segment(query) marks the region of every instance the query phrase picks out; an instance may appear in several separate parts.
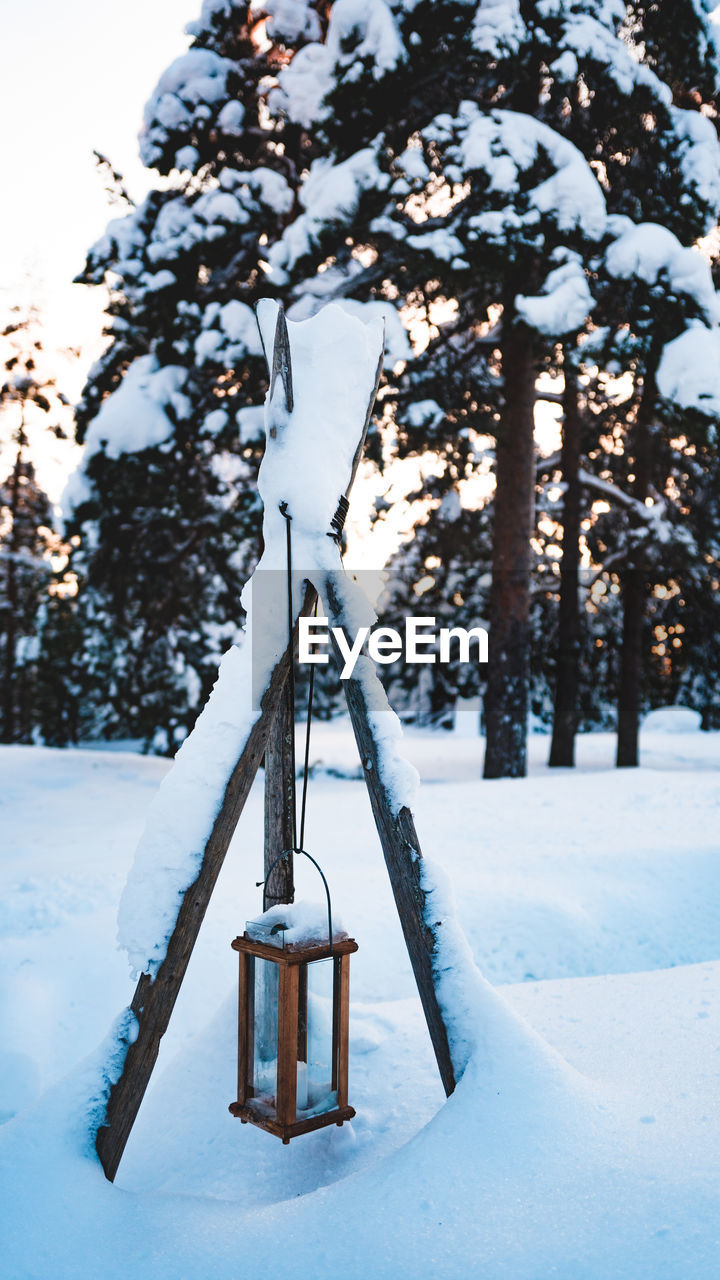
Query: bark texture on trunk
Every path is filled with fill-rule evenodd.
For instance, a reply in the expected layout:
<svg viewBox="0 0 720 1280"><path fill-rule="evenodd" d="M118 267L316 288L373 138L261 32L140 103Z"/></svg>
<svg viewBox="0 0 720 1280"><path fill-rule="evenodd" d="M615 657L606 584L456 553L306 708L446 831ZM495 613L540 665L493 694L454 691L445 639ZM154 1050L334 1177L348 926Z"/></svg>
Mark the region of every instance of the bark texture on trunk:
<svg viewBox="0 0 720 1280"><path fill-rule="evenodd" d="M292 849L294 842L293 817L293 788L295 764L294 745L294 723L290 681L288 679L271 729L265 753L264 826L264 875L266 879L266 904L268 908L280 903L289 904L294 898L293 854L272 869L274 861L286 850Z"/></svg>
<svg viewBox="0 0 720 1280"><path fill-rule="evenodd" d="M646 579L645 556L641 548L634 551L631 547L622 579L623 620L617 716L617 767L636 767L639 762L639 724L643 678L643 627L646 605ZM656 398L655 372L658 352L650 358L632 439L634 466L633 497L643 504L649 493L652 468L652 435L651 428Z"/></svg>
<svg viewBox="0 0 720 1280"><path fill-rule="evenodd" d="M616 767L636 767L639 762L639 723L643 668L642 636L645 607L645 574L641 568L630 567L624 571L622 579L623 616L620 674L618 693L617 728L617 748Z"/></svg>
<svg viewBox="0 0 720 1280"><path fill-rule="evenodd" d="M534 428L535 372L530 333L511 321L511 307L506 307L502 348L504 407L497 443L488 675L485 703L486 748L483 776L490 778L525 776L527 768L527 730L529 693L530 607L530 540L533 528L535 483Z"/></svg>
<svg viewBox="0 0 720 1280"><path fill-rule="evenodd" d="M575 763L575 738L577 730L579 673L580 632L579 591L581 499L580 471L582 423L579 410L577 381L574 372L566 361L563 403L563 422L561 464L562 480L565 486L562 516L562 551L558 630L557 664L552 741L548 764L553 767L572 767Z"/></svg>

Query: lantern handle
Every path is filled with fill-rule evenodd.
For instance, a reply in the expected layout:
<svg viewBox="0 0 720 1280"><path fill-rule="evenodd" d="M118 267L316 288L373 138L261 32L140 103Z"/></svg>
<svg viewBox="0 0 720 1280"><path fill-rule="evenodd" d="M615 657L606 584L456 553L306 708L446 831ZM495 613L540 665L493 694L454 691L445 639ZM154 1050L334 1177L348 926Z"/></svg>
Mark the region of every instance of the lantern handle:
<svg viewBox="0 0 720 1280"><path fill-rule="evenodd" d="M282 860L294 855L302 854L315 866L322 880L327 900L328 926L328 947L331 955L333 951L333 932L331 898L328 884L324 873L318 862L306 850L298 848L291 848L282 852L271 864L264 881L258 882L258 887L263 886L263 914L266 910L267 884L275 868Z"/></svg>

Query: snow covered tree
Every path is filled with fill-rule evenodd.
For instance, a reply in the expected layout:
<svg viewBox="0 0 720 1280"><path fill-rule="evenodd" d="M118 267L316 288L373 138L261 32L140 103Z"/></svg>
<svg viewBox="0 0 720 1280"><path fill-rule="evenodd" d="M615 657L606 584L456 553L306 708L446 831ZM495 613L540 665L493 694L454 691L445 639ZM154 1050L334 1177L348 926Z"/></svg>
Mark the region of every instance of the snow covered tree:
<svg viewBox="0 0 720 1280"><path fill-rule="evenodd" d="M58 401L53 378L43 372L43 345L36 332L36 316L15 309L2 334L4 378L0 388L0 426L3 462L10 467L0 483L0 742L30 742L35 724L35 684L39 647L39 630L47 599L51 553L60 547L49 499L38 483L30 451L28 432L40 422L44 428Z"/></svg>
<svg viewBox="0 0 720 1280"><path fill-rule="evenodd" d="M301 130L271 121L265 108L268 89L291 53L290 38L300 43L322 30L318 16L309 10L287 35L288 6L278 6L277 35L255 6L222 0L205 0L190 50L166 69L146 109L140 155L162 178L143 203L114 221L90 252L82 280L110 286L108 348L90 375L78 413L78 439L86 445L82 468L70 485L68 532L79 540L71 562L79 584L77 620L84 637L76 668L90 733L141 738L146 745L172 753L189 728L213 683L217 661L241 622L240 590L260 550L260 508L255 481L261 449L265 367L252 305L269 291L261 265L263 242L279 234L292 210L307 139Z"/></svg>
<svg viewBox="0 0 720 1280"><path fill-rule="evenodd" d="M717 146L713 123L699 109L709 91L715 54L704 9L688 0L688 25L674 52L654 7L599 0L500 5L468 0L387 0L248 4L206 0L191 51L166 71L148 108L142 141L144 159L171 180L110 230L90 256L86 279L114 281L112 342L88 386L79 424L90 440L84 492L76 491L74 530L86 533L76 559L88 625L88 668L98 690L120 671L114 708L99 715L102 731L123 732L148 692L149 721L172 703L179 723L162 725L166 750L189 725L214 661L213 637L237 625L236 579L228 548L245 567L256 553L258 512L253 500L264 370L249 308L261 294L277 290L300 319L332 298L384 307L391 358L402 362L384 396L385 425L401 454L433 452L457 489L473 475L482 441L496 441L490 668L486 703L488 776L524 773L528 698L533 515L536 482L533 424L537 372L554 364L586 326L610 240L605 214L660 224L687 246L711 223L717 203ZM155 423L155 438L114 428L112 405L123 377ZM173 583L168 602L148 628L144 619L164 572ZM133 484L149 482L136 511L122 494L133 468ZM183 551L180 567L157 539L158 527ZM112 554L117 528L122 528L124 555Z"/></svg>
<svg viewBox="0 0 720 1280"><path fill-rule="evenodd" d="M420 5L393 27L386 7L378 6L362 20L350 5L341 10L346 27L341 57L333 62L332 15L324 59L316 51L313 63L337 75L337 85L315 109L340 158L361 140L378 152L401 151L418 179L417 132L424 116L464 91L466 73L473 76L475 98L535 114L577 145L594 168L611 213L644 222L651 219L689 245L713 223L718 207L718 152L714 126L700 111L701 91L686 92L692 66L695 84L714 84L716 58L707 16L696 6L676 50L662 48L657 34L644 45L642 22L647 13L618 3L560 4L509 9L480 5L471 34L458 6L442 6L443 30L439 41L428 10ZM303 238L317 241L317 258L330 255L330 237L345 212L353 246L345 255L347 271L373 248L393 292L401 281L400 303L458 299L457 258L442 232L457 221L452 180L465 176L460 164L444 185L412 194L414 203L402 229L395 226L397 273L391 269L392 247L379 241L376 203L364 217L360 186L376 185L367 175L369 146L337 164L335 175L324 169L311 176L303 198L310 208L300 235L296 226L286 236L292 254L303 250ZM528 568L523 567L510 600L502 593L503 567L497 563L495 576L503 623L515 608L524 621L514 659L501 623L492 629L502 648L502 661L491 668L487 703L489 738L486 772L522 770L523 701L527 676ZM514 398L503 406L498 439L495 555L528 535L517 515L531 509L530 393L514 404L523 383L515 364L530 358L527 338L516 353L507 342L499 343L499 362ZM548 280L550 298L524 314L547 339L562 337L564 328L581 326L589 296L580 271ZM419 237L406 232L425 217L439 250L429 294L407 260ZM638 721L630 682L622 687L621 745L626 721ZM351 286L359 293L368 286L377 291L377 266L370 260ZM291 111L304 60L311 61L308 50L289 70L286 88ZM356 100L364 79L379 78L383 92L367 92L360 112ZM505 465L503 439L510 438L518 453L514 463ZM504 331L511 314L501 288L494 298L502 309ZM379 102L392 102L391 125L383 127ZM355 124L339 108L352 91ZM343 208L333 207L331 177L343 197ZM502 515L506 504L514 516L508 529ZM308 112L308 96L299 92L299 109ZM388 189L399 204L397 181ZM576 594L575 574L564 575ZM487 294L473 316L482 317ZM622 233L623 224L616 224L609 238ZM673 86L660 80L657 70L668 76ZM459 306L459 327L468 324ZM353 174L356 188L342 185Z"/></svg>
<svg viewBox="0 0 720 1280"><path fill-rule="evenodd" d="M700 110L717 83L718 63L712 28L702 5L684 4L680 30L674 8L671 22L668 5L604 5L606 17L612 15L625 43L604 39L593 14L579 5L561 6L568 52L552 69L572 82L567 97L565 131L580 145L603 180L609 212L625 214L639 224L650 223L637 238L662 237L663 232L675 232L674 252L690 244L714 224L718 207L718 152L714 125ZM631 763L636 759L639 678L643 662L638 615L642 602L638 579L628 570L623 594L628 605L619 711L619 761ZM552 763L572 763L572 731L568 711L572 706L578 664L572 659L559 664L557 696L558 720L551 753ZM654 359L682 321L682 306L671 306L678 282L666 271L651 269L647 257L640 270L650 270L659 312ZM575 442L565 439L563 464L572 458L575 473L561 476L576 520L580 488L577 474L580 457L577 436L581 429L586 436L596 413L582 423L577 415L566 417L565 436L575 434ZM613 372L626 368L640 393L645 378L645 413L652 415L652 371L649 351L637 362L626 345L624 353L614 352ZM622 286L605 312L611 324L633 328L626 282L633 270L625 269ZM577 589L570 571L563 573L562 613L569 628L577 627ZM636 423L632 397L626 397L627 420L618 425L622 440L630 430L630 452L642 451L643 417ZM627 224L610 218L608 262L623 255L611 242L628 233ZM560 645L570 654L574 643L561 632ZM574 535L563 538L564 565ZM594 408L603 409L595 382ZM617 533L622 541L623 520L619 519ZM642 468L635 489L643 485Z"/></svg>
<svg viewBox="0 0 720 1280"><path fill-rule="evenodd" d="M646 617L645 651L652 654L648 696L652 706L681 700L702 712L704 728L715 728L720 720L719 648L720 512L720 329L695 322L664 348L657 375L662 446L665 458L663 501L666 512L661 543L660 573L651 556Z"/></svg>
<svg viewBox="0 0 720 1280"><path fill-rule="evenodd" d="M425 323L428 355L424 368L409 366L406 380L424 404L431 397L440 411L433 431L415 435L417 449L435 448L463 479L468 473L468 439L488 430L497 440L493 585L491 596L492 659L486 700L487 776L525 771L529 658L530 552L535 484L533 426L536 375L551 343L583 325L592 301L582 264L604 230L604 197L599 183L577 148L541 118L552 111L544 53L553 44L555 58L570 51L564 28L554 32L497 6L450 4L391 8L380 0L368 8L341 2L332 8L326 43L301 51L280 79L286 112L308 124L312 119L335 151L336 164L315 163L301 194L306 210L268 255L278 280L291 275L306 292L314 289L308 277L321 266L354 297L386 298ZM402 392L395 401L402 436Z"/></svg>
<svg viewBox="0 0 720 1280"><path fill-rule="evenodd" d="M0 721L0 742L30 742L36 721L34 689L39 649L39 628L51 570L49 558L60 540L53 530L53 516L50 501L37 482L33 462L18 449L12 471L0 485L0 640L3 648L2 681L2 717Z"/></svg>
<svg viewBox="0 0 720 1280"><path fill-rule="evenodd" d="M688 348L716 343L716 327L720 319L720 300L715 292L709 264L698 249L686 247L664 226L648 223L637 226L619 218L612 220L613 239L605 254L605 267L612 278L604 300L612 322L605 334L604 366L625 369L626 392L609 414L605 408L606 429L614 416L616 448L598 449L593 462L602 464L596 482L612 505L595 534L598 554L620 570L623 606L623 633L618 689L618 765L637 765L639 724L644 672L650 661L646 614L654 585L666 585L673 561L682 560L689 566L702 560L702 550L695 541L687 518L689 513L682 438L687 436L696 444L708 446L714 403L707 404L705 417L687 412L687 394L673 382L671 364L676 364L675 343L686 349L685 377L695 384L695 395L702 395L708 375L687 359Z"/></svg>
<svg viewBox="0 0 720 1280"><path fill-rule="evenodd" d="M434 619L436 627L487 628L491 561L491 509L489 503L474 507L462 506L458 492L445 475L435 480L432 516L416 526L414 536L400 547L388 563L386 588L379 603L382 625L392 626L402 634L406 617L417 615ZM451 644L450 663L441 663L436 647L434 664L389 666L380 672L394 707L406 722L449 728L453 727L456 699L474 697L484 689L488 667L478 664L477 641L472 640L469 663L461 663L458 642ZM484 546L486 558L483 566L478 557ZM483 608L481 591L485 589Z"/></svg>

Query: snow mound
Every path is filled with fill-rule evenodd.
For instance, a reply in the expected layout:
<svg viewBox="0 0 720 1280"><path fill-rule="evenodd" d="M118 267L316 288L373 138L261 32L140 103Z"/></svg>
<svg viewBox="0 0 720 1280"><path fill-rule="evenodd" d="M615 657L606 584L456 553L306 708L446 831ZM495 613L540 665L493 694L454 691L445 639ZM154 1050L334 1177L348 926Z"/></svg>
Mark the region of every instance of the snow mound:
<svg viewBox="0 0 720 1280"><path fill-rule="evenodd" d="M304 1195L291 1192L290 1168L300 1169L313 1145L337 1168L357 1122L335 1137L335 1158L327 1134L307 1136L283 1151L266 1135L237 1129L236 1145L263 1169L261 1151L281 1153L286 1172L281 1202L261 1207L225 1197L222 1186L206 1198L123 1190L108 1184L83 1135L104 1083L95 1057L0 1132L1 1186L9 1229L3 1252L8 1275L51 1275L57 1280L97 1275L116 1280L130 1273L139 1280L208 1280L235 1280L240 1256L244 1280L259 1280L267 1274L268 1239L278 1257L292 1257L293 1274L303 1280L315 1278L320 1256L324 1270L356 1280L404 1280L416 1275L448 1280L481 1274L485 1280L528 1280L532 1276L633 1280L646 1275L711 1280L717 1203L704 1173L687 1189L677 1179L678 1153L672 1140L655 1134L655 1116L577 1073L491 988L485 988L478 1009L478 1050L453 1096L405 1146L359 1171ZM190 1085L203 1061L217 1066L218 1020L190 1045L164 1111L169 1133L198 1106ZM228 1003L222 1010L223 1023L232 1028L233 1009ZM178 1113L178 1093L185 1090L184 1106ZM231 1063L225 1088L232 1089ZM232 1047L231 1033L220 1038Z"/></svg>
<svg viewBox="0 0 720 1280"><path fill-rule="evenodd" d="M701 728L702 718L700 713L690 708L682 706L670 706L656 709L648 713L643 720L642 727L643 731L675 734L699 732Z"/></svg>
<svg viewBox="0 0 720 1280"><path fill-rule="evenodd" d="M288 1146L230 1117L226 1104L236 1096L237 999L231 938L251 912L244 858L228 859L154 1075L114 1187L103 1178L88 1137L133 1026L126 1014L101 1050L41 1098L44 1079L56 1081L131 991L123 972L116 985L109 913L141 810L168 763L124 754L5 746L4 868L6 877L46 884L51 901L58 857L79 891L97 875L106 895L95 917L70 914L64 933L49 916L44 933L1 940L0 1164L4 1274L16 1280L126 1280L265 1280L270 1256L302 1280L339 1273L351 1280L579 1280L717 1280L720 964L716 961L719 909L716 833L720 786L720 733L652 738L653 768L614 770L614 735L581 735L577 771L548 771L545 743L531 738L532 778L477 785L481 740L417 731L408 738L417 763L439 782L422 793L424 844L436 848L463 891L461 912L484 970L520 984L494 993L475 977L456 988L470 1060L459 1086L445 1106L379 850L370 850L368 801L360 785L320 778L317 837L332 853L332 890L361 945L351 964L350 1099L358 1114L351 1124L304 1136ZM351 729L338 721L319 726L317 739L334 758L356 758ZM427 865L425 887L443 914L443 878ZM261 832L262 794L256 794L247 817ZM573 913L572 946L562 937L562 907ZM55 1023L67 1042L60 1058L53 1046ZM442 984L456 982L457 964L439 973ZM559 981L520 981L531 974Z"/></svg>

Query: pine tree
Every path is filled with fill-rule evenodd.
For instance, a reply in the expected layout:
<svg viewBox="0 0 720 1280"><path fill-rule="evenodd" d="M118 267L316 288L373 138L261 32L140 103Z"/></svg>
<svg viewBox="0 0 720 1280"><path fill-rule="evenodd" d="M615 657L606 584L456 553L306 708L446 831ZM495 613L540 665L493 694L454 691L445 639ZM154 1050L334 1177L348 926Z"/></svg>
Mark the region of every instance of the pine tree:
<svg viewBox="0 0 720 1280"><path fill-rule="evenodd" d="M664 379L665 353L687 333L691 342L712 336L720 314L720 301L714 291L709 265L697 249L685 248L666 228L653 224L621 226L605 257L615 281L610 286L610 309L623 320L617 328L611 324L604 359L611 366L613 357L622 359L630 389L620 407L621 430L615 434L619 445L605 457L599 479L611 504L610 514L599 524L600 554L608 557L620 574L623 608L621 661L618 682L618 766L638 763L638 736L645 668L650 664L647 611L656 585L666 584L673 561L679 556L690 566L703 556L688 524L688 497L678 445L678 419L692 440L707 443L707 429L683 410L672 387L664 397L657 382ZM613 295L618 287L622 289L622 309Z"/></svg>
<svg viewBox="0 0 720 1280"><path fill-rule="evenodd" d="M382 624L403 633L406 618L418 615L434 621L435 628L487 628L491 562L491 515L489 505L463 506L455 488L446 475L435 480L431 512L415 527L414 536L401 546L388 563L386 588L379 603ZM479 664L477 641L472 640L469 661L461 664L457 641L451 645L451 663L441 663L438 645L431 651L435 661L426 665L394 664L380 670L393 705L403 720L413 724L453 728L457 698L475 698L485 687L487 668ZM478 550L485 546L486 555L484 571L478 561ZM484 603L477 585L485 588Z"/></svg>
<svg viewBox="0 0 720 1280"><path fill-rule="evenodd" d="M262 445L265 365L252 307L269 290L261 266L264 241L279 234L292 211L306 138L302 130L271 122L265 101L278 70L292 53L289 35L260 20L250 5L206 0L190 50L165 71L146 109L141 139L141 158L163 178L142 204L115 220L89 254L82 280L110 286L109 347L90 375L78 413L78 439L86 445L83 463L68 492L69 532L78 542L71 565L80 585L74 625L84 637L70 683L81 701L84 733L141 739L146 746L172 753L191 726L213 681L218 658L242 622L240 591L260 551L260 508L255 482ZM310 10L292 37L299 43L322 29Z"/></svg>
<svg viewBox="0 0 720 1280"><path fill-rule="evenodd" d="M30 450L28 432L37 421L44 423L57 404L54 380L42 371L43 347L36 331L37 319L33 312L23 313L16 307L2 334L4 378L0 388L0 424L3 434L3 451L10 460L10 468L0 485L0 742L31 742L36 720L36 677L40 643L39 632L52 570L51 554L60 550L60 539L55 530L51 503L37 481Z"/></svg>
<svg viewBox="0 0 720 1280"><path fill-rule="evenodd" d="M581 74L580 86L568 95L566 130L602 172L609 212L626 215L644 225L640 238L655 236L656 252L662 232L672 231L687 246L712 225L718 212L718 152L713 124L698 112L718 78L717 56L707 15L699 5L682 5L682 15L662 5L613 6L634 60L601 40L596 25L594 47L590 48L593 21L566 6L566 38L573 24L578 29L570 41L574 52L568 63L569 79ZM629 565L625 575L626 635L619 705L619 761L636 762L640 676L649 649L640 647L643 588ZM566 715L577 679L577 663L568 660L559 667L558 704L559 718L551 752L551 763L572 763L572 736ZM667 306L675 291L671 272L662 273L660 263L650 270L659 309L655 360L682 320L682 306ZM613 352L614 368L627 368L640 390L645 382L645 414L652 418L652 362L627 342L623 353ZM625 403L629 416L618 431L630 452L643 453L643 414L636 423L632 396ZM580 431L596 459L603 450L586 437L603 413L574 421L575 445L572 451L576 467ZM633 326L628 298L617 294L609 310L609 323ZM608 257L618 256L612 242L628 233L627 224L611 218ZM579 498L577 479L563 475L567 497ZM576 626L577 608L564 601L565 625ZM560 643L568 654L573 650L572 637L561 632ZM601 82L596 75L605 57L609 74ZM633 483L639 498L646 466ZM591 398L601 411L602 393ZM623 519L618 520L619 542L623 539ZM563 576L563 587L573 579L570 573ZM612 538L613 553L617 553L618 538ZM648 258L639 269L649 271ZM566 432L574 425L566 418ZM593 368L589 375L598 387Z"/></svg>
<svg viewBox="0 0 720 1280"><path fill-rule="evenodd" d="M716 223L720 204L717 148L713 165L710 139L702 151L703 139L712 136L713 125L700 109L713 97L719 78L719 64L708 13L700 6L686 2L670 23L658 4L631 6L634 40L642 44L646 60L672 89L673 103L667 107L680 139L695 140L696 151L680 152L680 180L677 202L659 221L676 235L681 245L690 245ZM640 301L640 332L648 309L653 313L639 344L643 352L635 363L634 376L643 386L629 441L633 469L632 494L638 504L648 505L665 499L672 447L666 434L663 448L663 416L657 381L664 346L676 338L684 327L676 306L643 305ZM623 643L618 709L618 766L638 764L638 730L647 646L642 641L650 587L648 583L648 538L632 530L633 549L626 563L623 586ZM685 297L690 305L685 311L685 322L697 319L714 326L720 311L697 264L694 283L685 281L674 246L668 246L660 269L669 287L671 302ZM664 531L661 555L666 556L668 537ZM680 541L688 546L681 524Z"/></svg>
<svg viewBox="0 0 720 1280"><path fill-rule="evenodd" d="M470 22L466 4L420 5L394 15L379 1L361 15L353 5L334 5L325 46L301 52L281 78L287 112L311 118L334 150L337 163L313 168L301 195L307 211L268 254L280 280L291 270L295 281L328 264L352 296L386 298L424 319L430 341L425 368L410 366L406 376L423 404L428 396L441 408L439 427L415 439L415 449L434 448L464 478L468 437L490 432L497 440L493 587L490 606L493 657L486 703L488 776L524 772L529 668L531 538L535 484L533 426L536 375L553 340L581 328L592 302L582 263L604 228L604 199L598 182L575 148L542 120L546 78L541 45L555 39L560 54L563 40L525 25L521 18L477 7ZM307 63L325 76L326 94L311 100L303 73ZM395 400L401 438L412 436L402 427L403 393Z"/></svg>
<svg viewBox="0 0 720 1280"><path fill-rule="evenodd" d="M159 725L168 751L190 722L212 666L208 640L237 626L236 578L228 555L248 566L257 550L258 510L253 496L264 373L249 307L270 289L287 298L299 318L332 298L384 307L397 368L385 395L385 436L394 431L399 455L433 452L457 491L473 474L487 437L494 439L496 464L486 774L524 773L530 663L533 508L536 488L533 424L537 372L559 365L558 351L571 351L598 299L614 334L625 323L606 279L606 254L624 229L604 215L658 223L687 246L710 224L717 206L717 146L712 123L699 110L709 90L715 57L704 12L690 0L683 37L672 52L657 8L605 0L500 6L459 0L320 4L271 0L262 9L228 0L206 0L191 51L165 72L146 114L142 155L172 182L111 228L89 258L86 279L114 281L112 343L88 385L79 423L89 442L84 491L76 494L74 531L85 536L76 561L99 729L118 733L141 729L148 742ZM113 431L113 402L125 386L127 406L136 394L156 436ZM628 356L639 389L648 382L636 351ZM415 358L408 360L406 327L414 333ZM185 549L179 569L166 544ZM234 439L238 404L244 442ZM140 510L128 497L140 485ZM380 435L370 447L380 461Z"/></svg>

